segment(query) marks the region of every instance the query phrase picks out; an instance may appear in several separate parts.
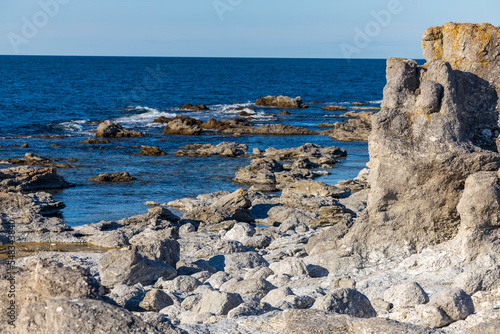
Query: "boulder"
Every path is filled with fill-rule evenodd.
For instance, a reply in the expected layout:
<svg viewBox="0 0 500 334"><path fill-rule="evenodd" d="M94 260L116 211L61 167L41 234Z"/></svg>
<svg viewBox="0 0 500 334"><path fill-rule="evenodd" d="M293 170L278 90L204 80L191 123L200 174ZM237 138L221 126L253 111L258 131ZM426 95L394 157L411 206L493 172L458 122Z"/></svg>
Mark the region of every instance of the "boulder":
<svg viewBox="0 0 500 334"><path fill-rule="evenodd" d="M164 278L160 278L155 284L155 287L161 289L169 291L191 292L195 290L199 286L201 285L201 282L197 279L193 277L184 275L180 275L172 280L165 280Z"/></svg>
<svg viewBox="0 0 500 334"><path fill-rule="evenodd" d="M285 274L294 277L303 277L308 276L308 272L307 267L303 260L296 258L287 258L282 260L278 262L271 263L269 267L274 273L276 275L281 275Z"/></svg>
<svg viewBox="0 0 500 334"><path fill-rule="evenodd" d="M23 334L48 333L58 334L73 333L113 333L156 334L165 333L160 331L153 326L145 322L127 310L97 300L81 299L48 299L44 301L33 303L22 309L16 322L16 328L15 333Z"/></svg>
<svg viewBox="0 0 500 334"><path fill-rule="evenodd" d="M425 305L419 309L422 323L427 326L434 328L439 328L447 325L455 321L466 319L470 314L474 313L474 304L471 297L461 289L456 287L453 287L439 292L433 295L428 305Z"/></svg>
<svg viewBox="0 0 500 334"><path fill-rule="evenodd" d="M105 138L108 137L118 138L127 137L143 137L143 134L137 131L129 130L122 127L119 123L106 120L97 127L96 136Z"/></svg>
<svg viewBox="0 0 500 334"><path fill-rule="evenodd" d="M427 294L418 283L414 282L410 282L391 287L384 292L384 299L385 301L393 304L394 308L402 308L415 307L416 305L423 304L429 302L429 298Z"/></svg>
<svg viewBox="0 0 500 334"><path fill-rule="evenodd" d="M266 295L270 291L275 288L271 283L264 279L254 278L252 279L246 279L242 280L236 279L232 279L226 282L220 286L220 291L238 294L243 297L256 297L260 299Z"/></svg>
<svg viewBox="0 0 500 334"><path fill-rule="evenodd" d="M157 312L164 308L174 304L174 303L171 297L163 291L156 289L152 289L146 293L139 305L144 310Z"/></svg>
<svg viewBox="0 0 500 334"><path fill-rule="evenodd" d="M251 269L255 268L268 267L269 263L260 255L254 252L238 252L233 254L223 255L218 255L211 258L208 263L220 271L225 271L229 273L233 271L238 271L242 269Z"/></svg>
<svg viewBox="0 0 500 334"><path fill-rule="evenodd" d="M237 294L235 294L217 291L211 291L209 290L204 293L202 298L198 304L194 307L193 311L198 314L204 313L208 312L217 315L227 315L229 311L233 309L239 305L243 302L242 298Z"/></svg>
<svg viewBox="0 0 500 334"><path fill-rule="evenodd" d="M111 288L120 284L133 285L140 283L145 285L153 283L161 277L165 277L172 278L176 276L176 270L169 264L162 262L150 260L138 252L138 246L131 246L118 250L111 250L104 254L99 261L99 271L102 285L106 287Z"/></svg>
<svg viewBox="0 0 500 334"><path fill-rule="evenodd" d="M235 240L241 242L242 242L246 239L252 237L256 232L255 228L249 224L245 223L236 223L223 237L223 239L228 240Z"/></svg>
<svg viewBox="0 0 500 334"><path fill-rule="evenodd" d="M367 297L354 289L346 288L340 288L327 295L316 300L312 308L318 310L329 312L349 315L353 317L366 318L375 317L377 314Z"/></svg>
<svg viewBox="0 0 500 334"><path fill-rule="evenodd" d="M133 286L129 286L124 284L115 286L106 297L112 300L117 305L125 308L131 311L135 311L139 309L139 305L143 298L146 292L142 284L139 283Z"/></svg>

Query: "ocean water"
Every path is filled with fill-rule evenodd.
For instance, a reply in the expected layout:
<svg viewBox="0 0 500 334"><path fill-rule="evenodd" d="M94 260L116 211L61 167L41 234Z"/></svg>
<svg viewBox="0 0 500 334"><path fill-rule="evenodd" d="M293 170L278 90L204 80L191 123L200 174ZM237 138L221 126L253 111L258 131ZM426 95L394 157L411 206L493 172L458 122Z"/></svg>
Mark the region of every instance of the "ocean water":
<svg viewBox="0 0 500 334"><path fill-rule="evenodd" d="M225 119L239 116L228 109L236 106L249 107L258 97L272 95L300 96L311 108L298 110L288 109L293 115L273 117L264 114L277 114L282 110L275 108L256 108L256 124L278 123L302 126L319 131L317 124L344 120L339 117L343 112L328 112L321 109L323 105L334 104L350 106L353 102L363 102L370 106L380 106L385 79L385 60L293 59L185 58L0 56L0 159L20 158L29 152L55 160L76 159L77 169L59 169L59 173L77 187L55 192L54 197L66 204L63 215L65 223L72 226L108 220L114 220L145 212L144 201L156 201L163 203L173 200L221 190L232 191L242 186L231 182L235 172L250 162L249 158L198 158L173 156L180 146L195 143L219 143L225 141L245 143L252 149L297 147L306 143L315 143L325 146L337 146L347 150L348 156L330 171L331 175L317 179L329 184L334 184L341 180L355 177L368 161L367 142L339 142L325 136L299 136L285 137L244 135L237 139L229 135L213 134L195 137L161 135L162 127L151 122L159 116L173 116L181 114L205 120L212 118ZM110 144L96 145L80 144L81 140L92 137L97 125L90 123L108 119L117 121L125 127L143 132L144 138L112 139ZM139 180L128 183L94 183L87 180L101 173L126 171ZM140 145L160 146L169 155L160 157L134 156ZM204 104L210 107L211 111L191 112L177 109L185 103ZM61 136L49 140L41 136ZM17 147L28 142L29 148Z"/></svg>

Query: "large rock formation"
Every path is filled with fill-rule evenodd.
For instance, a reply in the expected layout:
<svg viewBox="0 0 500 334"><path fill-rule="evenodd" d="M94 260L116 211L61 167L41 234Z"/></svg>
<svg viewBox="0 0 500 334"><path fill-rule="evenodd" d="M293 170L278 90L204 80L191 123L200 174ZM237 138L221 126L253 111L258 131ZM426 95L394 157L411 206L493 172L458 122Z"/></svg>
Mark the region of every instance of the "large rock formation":
<svg viewBox="0 0 500 334"><path fill-rule="evenodd" d="M498 95L500 87L500 28L485 24L481 25L449 23L441 27L430 28L424 33L423 46L427 63L420 67L414 60L390 58L387 62L387 84L385 88L382 109L373 119L373 130L369 139L371 190L364 219L360 219L346 239L345 245L358 241L359 250L376 249L388 255L404 256L420 250L426 246L443 242L456 236L460 222L460 217L457 206L464 190L467 176L483 171L497 171L500 165L495 142L499 134L498 126L500 106Z"/></svg>

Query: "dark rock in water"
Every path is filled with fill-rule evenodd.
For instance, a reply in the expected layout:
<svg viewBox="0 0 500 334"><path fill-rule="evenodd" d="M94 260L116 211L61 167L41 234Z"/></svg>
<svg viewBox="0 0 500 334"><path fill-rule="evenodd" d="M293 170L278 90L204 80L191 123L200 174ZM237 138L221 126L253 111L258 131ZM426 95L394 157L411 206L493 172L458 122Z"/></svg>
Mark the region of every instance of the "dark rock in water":
<svg viewBox="0 0 500 334"><path fill-rule="evenodd" d="M203 111L210 110L207 106L202 104L200 105L184 104L183 106L178 109L182 110L199 111Z"/></svg>
<svg viewBox="0 0 500 334"><path fill-rule="evenodd" d="M162 133L168 135L200 135L204 130L200 127L203 123L201 121L196 119L180 115L168 121Z"/></svg>
<svg viewBox="0 0 500 334"><path fill-rule="evenodd" d="M62 178L64 177L59 176L56 169L51 167L45 168L32 168L25 166L17 167L5 169L0 169L0 189L6 191L17 191L30 192L42 190L61 189L71 187L73 186Z"/></svg>
<svg viewBox="0 0 500 334"><path fill-rule="evenodd" d="M88 138L88 139L81 141L80 142L80 143L89 144L107 144L111 142L108 140L101 140L93 138Z"/></svg>
<svg viewBox="0 0 500 334"><path fill-rule="evenodd" d="M291 113L285 110L281 112L277 115L287 116L290 116L291 114Z"/></svg>
<svg viewBox="0 0 500 334"><path fill-rule="evenodd" d="M317 134L316 132L303 127L299 127L290 125L276 124L266 124L255 128L247 126L245 127L239 127L224 129L219 132L226 133L254 134L261 135L277 135L281 136L288 135L313 135Z"/></svg>
<svg viewBox="0 0 500 334"><path fill-rule="evenodd" d="M121 172L119 173L110 173L100 174L97 176L93 178L89 179L89 181L102 182L127 182L135 180L137 178L130 176L128 172Z"/></svg>
<svg viewBox="0 0 500 334"><path fill-rule="evenodd" d="M106 120L98 126L96 133L96 137L112 137L116 138L129 137L143 137L143 134L137 131L129 130L124 128L116 122L112 122L108 120Z"/></svg>
<svg viewBox="0 0 500 334"><path fill-rule="evenodd" d="M284 96L268 96L266 97L262 97L257 99L256 104L258 106L272 107L285 108L308 108L308 106L303 103L301 97L297 97L294 99L290 97Z"/></svg>
<svg viewBox="0 0 500 334"><path fill-rule="evenodd" d="M166 153L158 147L150 146L141 146L141 150L135 155L154 156L162 156L166 155Z"/></svg>
<svg viewBox="0 0 500 334"><path fill-rule="evenodd" d="M366 216L356 222L345 240L345 244L363 253L378 249L391 256L404 257L431 245L450 240L459 233L460 217L464 216L463 225L469 215L467 206L463 205L456 210L467 183L466 178L478 172L491 171L491 178L480 182L490 195L487 201L474 209L481 209L497 201L498 192L492 190L491 184L498 180L494 175L500 166L500 160L495 143L500 132L498 127L500 106L500 47L498 43L500 28L485 24L481 25L449 23L441 27L430 28L424 33L423 42L424 53L428 63L420 67L415 60L390 58L387 62L387 79L381 111L373 116L373 129L369 139L370 153L370 191ZM466 243L468 251L477 252L481 242L498 235L496 227L487 239L485 230L473 229ZM494 243L489 246L497 249L498 245ZM482 193L471 188L472 193Z"/></svg>
<svg viewBox="0 0 500 334"><path fill-rule="evenodd" d="M346 111L347 109L346 107L333 105L329 105L321 108L324 110L329 111Z"/></svg>

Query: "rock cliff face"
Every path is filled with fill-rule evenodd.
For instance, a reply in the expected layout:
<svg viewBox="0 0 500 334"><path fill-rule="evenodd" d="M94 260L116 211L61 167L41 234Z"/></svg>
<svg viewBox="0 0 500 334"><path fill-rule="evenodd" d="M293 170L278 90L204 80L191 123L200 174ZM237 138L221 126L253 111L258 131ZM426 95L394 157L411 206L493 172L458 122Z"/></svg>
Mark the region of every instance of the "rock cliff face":
<svg viewBox="0 0 500 334"><path fill-rule="evenodd" d="M430 28L424 33L423 48L427 63L420 67L414 60L390 58L387 62L387 84L385 88L382 109L373 119L373 130L369 138L371 190L364 219L360 219L346 239L350 243L371 247L390 255L401 255L410 254L427 246L450 240L458 233L461 213L456 210L464 189L467 177L480 171L497 171L500 165L498 152L495 142L499 134L498 126L500 105L498 95L500 88L500 28L485 24L481 25L449 23L441 27Z"/></svg>

